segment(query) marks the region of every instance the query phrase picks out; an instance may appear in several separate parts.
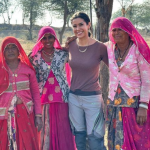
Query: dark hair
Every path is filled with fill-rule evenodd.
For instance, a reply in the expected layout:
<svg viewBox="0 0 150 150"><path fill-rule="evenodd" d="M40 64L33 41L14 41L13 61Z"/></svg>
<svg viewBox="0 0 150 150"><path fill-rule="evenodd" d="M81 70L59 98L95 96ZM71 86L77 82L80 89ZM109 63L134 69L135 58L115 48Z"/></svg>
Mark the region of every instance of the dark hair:
<svg viewBox="0 0 150 150"><path fill-rule="evenodd" d="M89 17L86 13L82 12L77 12L74 14L73 15L70 20L71 20L71 24L73 20L79 18L83 19L86 23L88 26L89 21L90 23L90 18ZM91 31L90 29L88 33L89 37L91 36Z"/></svg>

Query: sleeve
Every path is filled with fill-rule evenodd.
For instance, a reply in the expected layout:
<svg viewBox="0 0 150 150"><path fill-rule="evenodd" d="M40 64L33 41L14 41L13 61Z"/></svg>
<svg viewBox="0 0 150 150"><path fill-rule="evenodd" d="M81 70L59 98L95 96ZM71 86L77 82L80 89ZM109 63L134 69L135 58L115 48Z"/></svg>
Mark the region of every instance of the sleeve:
<svg viewBox="0 0 150 150"><path fill-rule="evenodd" d="M141 79L141 87L140 96L140 100L138 101L142 102L149 103L150 97L150 63L149 65L140 53L139 52L138 61L138 65L140 73Z"/></svg>
<svg viewBox="0 0 150 150"><path fill-rule="evenodd" d="M30 89L32 96L34 104L34 107L35 115L40 114L42 113L41 108L41 102L39 90L38 85L36 78L35 72L32 70L31 69L31 73L29 77L30 83Z"/></svg>
<svg viewBox="0 0 150 150"><path fill-rule="evenodd" d="M102 53L103 52L102 56L102 60L108 67L108 58L107 49L106 45L102 44L104 45L101 47L103 49Z"/></svg>
<svg viewBox="0 0 150 150"><path fill-rule="evenodd" d="M36 78L38 82L40 82L39 79L39 70L38 65L37 67L34 63L34 57L31 56L31 52L28 56L29 59L31 63L35 70L36 74Z"/></svg>

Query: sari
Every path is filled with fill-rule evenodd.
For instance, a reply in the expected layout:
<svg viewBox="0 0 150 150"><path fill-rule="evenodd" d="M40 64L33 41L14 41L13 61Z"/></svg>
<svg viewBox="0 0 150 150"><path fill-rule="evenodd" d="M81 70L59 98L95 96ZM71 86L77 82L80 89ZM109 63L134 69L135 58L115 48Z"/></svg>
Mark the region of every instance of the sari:
<svg viewBox="0 0 150 150"><path fill-rule="evenodd" d="M118 87L114 99L108 99L107 102L107 109L108 137L108 148L111 150L121 150L119 149L128 150L146 150L150 149L150 104L148 104L147 116L147 120L145 124L141 127L136 121L136 117L138 109L139 100L139 96L134 96L131 102L131 100L122 87L118 84ZM116 44L113 38L111 33L114 28L119 28L128 33L129 36L131 41L137 46L139 52L147 63L148 66L150 63L150 50L147 44L143 38L133 25L127 18L123 17L119 17L115 19L114 20L110 27L109 34L109 38L111 42L112 42L114 46ZM117 61L118 59L118 55L115 49L114 49L116 63L117 63L118 67L120 66L122 62ZM115 103L116 103L115 99L119 100L118 101L117 108ZM130 102L130 105L127 106L125 105Z"/></svg>

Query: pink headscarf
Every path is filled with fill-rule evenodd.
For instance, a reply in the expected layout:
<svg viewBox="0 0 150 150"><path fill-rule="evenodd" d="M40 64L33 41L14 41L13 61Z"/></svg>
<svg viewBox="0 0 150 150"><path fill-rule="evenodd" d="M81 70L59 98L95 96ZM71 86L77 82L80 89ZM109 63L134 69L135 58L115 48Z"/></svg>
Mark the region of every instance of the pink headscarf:
<svg viewBox="0 0 150 150"><path fill-rule="evenodd" d="M49 33L53 35L55 37L55 41L53 47L54 45L54 48L58 49L62 49L56 35L55 31L52 27L48 26L44 26L46 27L42 27L39 32L38 35L38 39L35 45L32 50L32 55L30 56L34 56L37 52L43 48L43 44L41 42L42 37L43 38L45 34Z"/></svg>
<svg viewBox="0 0 150 150"><path fill-rule="evenodd" d="M48 26L44 26L46 27L42 27L39 32L38 35L38 39L34 47L33 47L31 56L34 56L37 52L43 48L43 44L41 43L41 39L43 38L45 34L49 33L53 35L55 37L55 41L53 47L57 49L61 49L60 50L62 49L60 44L57 38L55 31L52 27ZM71 71L70 67L68 63L66 63L65 68L66 68L67 80L67 81L70 87L71 81Z"/></svg>
<svg viewBox="0 0 150 150"><path fill-rule="evenodd" d="M139 51L141 54L150 65L150 49L147 44L145 40L143 38L139 33L136 28L135 28L131 22L131 21L124 17L119 17L115 19L114 19L110 27L109 32L109 36L110 42L111 40L114 44L115 43L114 38L113 39L111 31L115 28L119 28L123 30L128 33L131 39L134 43L137 47L138 46Z"/></svg>

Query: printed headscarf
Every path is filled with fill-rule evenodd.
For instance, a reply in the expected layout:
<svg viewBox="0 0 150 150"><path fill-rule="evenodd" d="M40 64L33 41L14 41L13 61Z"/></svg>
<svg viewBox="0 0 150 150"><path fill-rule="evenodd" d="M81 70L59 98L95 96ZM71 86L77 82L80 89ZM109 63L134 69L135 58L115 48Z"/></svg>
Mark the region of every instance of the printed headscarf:
<svg viewBox="0 0 150 150"><path fill-rule="evenodd" d="M39 32L38 34L38 38L36 43L32 50L32 52L31 56L34 56L37 52L43 48L43 45L41 41L45 34L49 33L53 35L55 37L55 41L53 47L57 49L62 49L56 35L55 31L52 27L48 26L44 26L46 27L42 27Z"/></svg>
<svg viewBox="0 0 150 150"><path fill-rule="evenodd" d="M25 52L19 42L15 37L7 36L9 37L4 38L4 40L2 42L0 52L0 74L1 72L0 79L0 94L1 94L8 88L9 84L9 80L8 67L6 63L4 55L4 51L7 45L11 44L15 44L17 47L19 51L19 56L17 57L21 60L20 61L26 64L32 69L34 70L34 67L33 69L32 65L29 60Z"/></svg>
<svg viewBox="0 0 150 150"><path fill-rule="evenodd" d="M124 17L117 17L119 18L114 19L110 27L109 32L109 37L110 41L111 41L115 44L114 38L112 36L112 30L115 28L119 28L123 30L128 33L130 37L133 42L138 48L138 49L141 54L150 65L150 49L146 42L134 26L129 19L128 19Z"/></svg>

